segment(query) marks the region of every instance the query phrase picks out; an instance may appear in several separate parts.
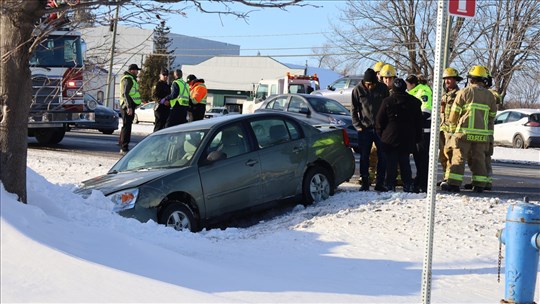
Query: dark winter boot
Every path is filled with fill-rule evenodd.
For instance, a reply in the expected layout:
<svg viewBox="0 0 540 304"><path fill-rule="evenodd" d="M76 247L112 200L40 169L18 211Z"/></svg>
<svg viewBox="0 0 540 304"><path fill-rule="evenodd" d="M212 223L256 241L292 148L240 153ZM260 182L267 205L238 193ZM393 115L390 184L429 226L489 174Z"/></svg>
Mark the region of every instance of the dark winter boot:
<svg viewBox="0 0 540 304"><path fill-rule="evenodd" d="M387 188L382 184L376 184L376 186L374 188L375 191L384 192L388 192L388 188Z"/></svg>
<svg viewBox="0 0 540 304"><path fill-rule="evenodd" d="M362 184L360 189L358 190L361 191L369 191L370 182L369 181L369 177L362 177L361 182L362 180Z"/></svg>
<svg viewBox="0 0 540 304"><path fill-rule="evenodd" d="M444 191L448 192L459 193L460 191L460 190L459 186L453 185L451 185L445 182L441 183L441 190Z"/></svg>

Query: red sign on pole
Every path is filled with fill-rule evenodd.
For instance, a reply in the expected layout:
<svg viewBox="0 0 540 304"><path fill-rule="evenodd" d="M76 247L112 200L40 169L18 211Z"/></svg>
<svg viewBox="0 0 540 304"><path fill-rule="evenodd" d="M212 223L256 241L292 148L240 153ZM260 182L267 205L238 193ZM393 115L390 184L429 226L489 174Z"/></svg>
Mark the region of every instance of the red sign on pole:
<svg viewBox="0 0 540 304"><path fill-rule="evenodd" d="M448 9L450 14L462 17L474 17L475 13L476 5L476 0L449 0L449 4Z"/></svg>

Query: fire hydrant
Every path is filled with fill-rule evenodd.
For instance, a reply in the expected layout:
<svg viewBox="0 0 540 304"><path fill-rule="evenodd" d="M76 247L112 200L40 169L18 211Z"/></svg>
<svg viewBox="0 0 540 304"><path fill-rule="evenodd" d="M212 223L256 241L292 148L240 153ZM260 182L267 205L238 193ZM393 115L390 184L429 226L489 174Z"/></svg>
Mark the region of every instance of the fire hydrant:
<svg viewBox="0 0 540 304"><path fill-rule="evenodd" d="M534 304L534 298L536 279L538 270L540 241L540 205L532 204L528 203L528 197L524 201L509 205L507 213L505 228L498 232L499 239L505 246L505 299L501 303Z"/></svg>

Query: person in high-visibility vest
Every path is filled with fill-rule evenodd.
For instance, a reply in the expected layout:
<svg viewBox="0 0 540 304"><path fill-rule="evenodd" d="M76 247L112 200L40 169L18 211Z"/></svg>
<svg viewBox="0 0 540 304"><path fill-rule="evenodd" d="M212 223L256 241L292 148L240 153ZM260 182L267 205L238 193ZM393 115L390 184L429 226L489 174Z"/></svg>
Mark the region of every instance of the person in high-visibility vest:
<svg viewBox="0 0 540 304"><path fill-rule="evenodd" d="M416 167L415 188L415 192L427 192L427 188L429 164L429 156L430 134L431 120L432 98L432 93L431 89L427 83L427 80L421 75L410 75L405 79L408 89L408 93L414 96L420 100L423 120L423 133L422 140L417 144L417 148L413 154Z"/></svg>
<svg viewBox="0 0 540 304"><path fill-rule="evenodd" d="M170 105L171 109L166 125L166 127L170 127L176 125L182 124L187 122L187 117L189 106L189 100L190 96L189 87L186 82L182 78L184 73L179 69L175 69L174 74L175 79L172 83L171 88L171 93L160 101L160 103L164 103L166 105Z"/></svg>
<svg viewBox="0 0 540 304"><path fill-rule="evenodd" d="M193 121L202 120L206 111L206 104L208 92L205 84L203 79L198 79L195 75L191 74L187 76L186 81L190 87L190 93L192 105L191 109L193 117Z"/></svg>
<svg viewBox="0 0 540 304"><path fill-rule="evenodd" d="M120 145L121 147L120 154L125 155L129 150L129 142L130 144L132 126L135 114L135 110L141 103L141 96L139 90L139 85L137 81L137 75L141 69L135 64L131 64L122 77L120 83L120 108L122 119L122 126L120 134Z"/></svg>
<svg viewBox="0 0 540 304"><path fill-rule="evenodd" d="M485 187L488 182L488 175L485 163L485 155L488 148L490 137L493 133L493 121L496 114L497 108L495 97L489 90L485 88L484 81L488 76L487 70L482 66L477 65L472 67L469 71L468 75L469 85L459 91L452 106L449 121L453 134L448 143L452 148L452 157L449 168L447 168L446 176L448 181L441 184L441 190L451 192L459 192L463 181L465 162L469 156L473 159L470 168L472 172L472 179L473 191L478 192L483 192Z"/></svg>

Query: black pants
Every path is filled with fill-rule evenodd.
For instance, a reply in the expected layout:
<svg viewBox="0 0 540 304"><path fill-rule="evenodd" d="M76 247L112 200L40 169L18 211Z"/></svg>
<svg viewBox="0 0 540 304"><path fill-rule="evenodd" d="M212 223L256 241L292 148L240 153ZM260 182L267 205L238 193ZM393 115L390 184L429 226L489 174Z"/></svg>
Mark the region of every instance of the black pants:
<svg viewBox="0 0 540 304"><path fill-rule="evenodd" d="M406 152L400 152L396 150L390 151L385 151L386 161L386 179L385 186L390 190L394 190L396 183L398 164L399 166L400 172L404 190L412 191L413 187L412 173L410 165L410 153Z"/></svg>
<svg viewBox="0 0 540 304"><path fill-rule="evenodd" d="M192 108L193 121L200 120L204 119L204 115L206 111L206 105L204 104L194 104Z"/></svg>
<svg viewBox="0 0 540 304"><path fill-rule="evenodd" d="M129 149L129 145L131 137L132 126L134 118L134 112L133 110L132 115L128 115L127 112L127 108L121 107L120 110L121 110L122 122L123 123L120 134L120 145L122 150L124 151L128 151Z"/></svg>
<svg viewBox="0 0 540 304"><path fill-rule="evenodd" d="M181 106L177 104L172 108L169 114L169 116L167 120L166 127L169 127L185 123L187 122L188 106Z"/></svg>
<svg viewBox="0 0 540 304"><path fill-rule="evenodd" d="M155 120L154 131L155 132L162 129L166 127L167 122L169 115L171 111L170 108L162 104L158 104L154 111L155 116Z"/></svg>
<svg viewBox="0 0 540 304"><path fill-rule="evenodd" d="M428 175L429 165L429 155L430 137L430 133L423 132L422 142L417 144L417 148L413 154L414 159L416 168L415 186L415 190L422 192L426 192L427 190Z"/></svg>

